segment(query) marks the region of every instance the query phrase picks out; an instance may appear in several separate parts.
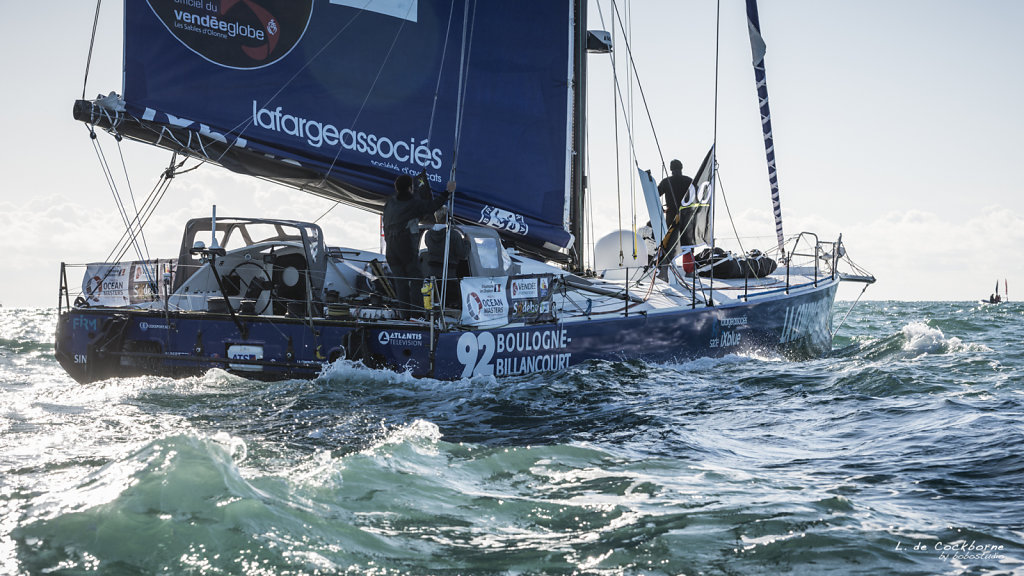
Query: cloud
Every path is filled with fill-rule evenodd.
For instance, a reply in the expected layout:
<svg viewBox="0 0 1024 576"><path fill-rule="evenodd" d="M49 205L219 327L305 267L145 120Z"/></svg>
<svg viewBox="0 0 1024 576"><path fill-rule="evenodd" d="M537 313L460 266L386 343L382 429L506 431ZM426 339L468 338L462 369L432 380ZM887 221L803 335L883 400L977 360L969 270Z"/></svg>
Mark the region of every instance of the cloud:
<svg viewBox="0 0 1024 576"><path fill-rule="evenodd" d="M851 256L875 275L880 281L868 291L868 297L875 299L934 300L971 300L988 295L993 279L1012 276L1019 268L1010 257L1024 247L1024 216L1009 209L998 207L986 207L977 214L958 221L930 211L918 210L885 213L875 220L856 224L844 234L844 241Z"/></svg>

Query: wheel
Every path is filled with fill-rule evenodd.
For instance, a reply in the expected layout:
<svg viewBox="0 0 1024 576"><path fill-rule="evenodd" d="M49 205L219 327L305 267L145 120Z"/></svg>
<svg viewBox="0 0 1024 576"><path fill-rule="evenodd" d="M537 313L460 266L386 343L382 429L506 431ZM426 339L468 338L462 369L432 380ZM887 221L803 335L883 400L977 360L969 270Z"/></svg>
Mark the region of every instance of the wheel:
<svg viewBox="0 0 1024 576"><path fill-rule="evenodd" d="M224 279L225 289L229 292L228 296L239 296L246 299L256 300L255 315L262 315L269 307L272 299L271 294L272 282L270 274L260 263L249 261L240 264L233 268Z"/></svg>

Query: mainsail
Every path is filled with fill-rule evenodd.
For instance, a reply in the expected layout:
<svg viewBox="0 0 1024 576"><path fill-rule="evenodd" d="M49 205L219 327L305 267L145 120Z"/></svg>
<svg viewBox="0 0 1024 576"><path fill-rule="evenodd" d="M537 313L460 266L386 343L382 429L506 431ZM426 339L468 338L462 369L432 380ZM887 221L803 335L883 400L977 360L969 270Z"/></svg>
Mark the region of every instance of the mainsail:
<svg viewBox="0 0 1024 576"><path fill-rule="evenodd" d="M75 117L131 137L213 161L237 172L264 177L350 204L378 211L392 191L396 175L426 172L435 192L444 189L457 155L455 215L459 220L497 227L513 240L548 249L567 248L574 241L569 231L573 28L571 1L527 0L516 2L476 2L472 0L420 0L343 2L336 0L144 0L125 2L125 45L123 111L79 103Z"/></svg>
<svg viewBox="0 0 1024 576"><path fill-rule="evenodd" d="M784 241L778 179L775 160L775 154L771 123L764 59L766 47L761 34L756 0L746 0L748 23L748 28L762 125L776 229L779 254L784 255Z"/></svg>

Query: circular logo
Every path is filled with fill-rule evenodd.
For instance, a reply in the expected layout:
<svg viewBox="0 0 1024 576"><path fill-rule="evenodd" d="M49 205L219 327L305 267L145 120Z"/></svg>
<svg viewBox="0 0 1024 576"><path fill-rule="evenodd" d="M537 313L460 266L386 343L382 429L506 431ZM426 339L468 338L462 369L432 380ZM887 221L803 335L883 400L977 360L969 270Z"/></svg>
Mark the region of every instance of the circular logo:
<svg viewBox="0 0 1024 576"><path fill-rule="evenodd" d="M172 34L189 49L211 62L228 68L249 69L264 67L281 59L295 47L304 34L311 19L313 0L148 0L149 6Z"/></svg>
<svg viewBox="0 0 1024 576"><path fill-rule="evenodd" d="M390 335L387 331L383 331L378 335L378 340L381 345L388 345L390 341Z"/></svg>
<svg viewBox="0 0 1024 576"><path fill-rule="evenodd" d="M466 297L466 310L473 320L480 320L480 314L483 308L483 304L479 296L474 292L469 292Z"/></svg>
<svg viewBox="0 0 1024 576"><path fill-rule="evenodd" d="M98 276L94 276L89 278L86 285L86 292L88 299L94 302L99 302L103 293L102 288L102 279Z"/></svg>

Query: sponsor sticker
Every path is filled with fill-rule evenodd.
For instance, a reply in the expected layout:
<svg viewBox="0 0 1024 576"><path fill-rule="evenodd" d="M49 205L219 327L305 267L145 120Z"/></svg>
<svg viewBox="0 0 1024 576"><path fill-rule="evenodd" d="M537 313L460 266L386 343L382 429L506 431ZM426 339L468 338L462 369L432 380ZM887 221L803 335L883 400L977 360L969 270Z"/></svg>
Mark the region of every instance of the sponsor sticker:
<svg viewBox="0 0 1024 576"><path fill-rule="evenodd" d="M104 264L91 264L87 266L85 275L83 279L83 294L90 304L106 306L124 306L130 303L129 283L131 263Z"/></svg>
<svg viewBox="0 0 1024 576"><path fill-rule="evenodd" d="M510 281L511 299L525 298L539 298L539 277L525 279L514 279Z"/></svg>
<svg viewBox="0 0 1024 576"><path fill-rule="evenodd" d="M378 342L384 346L411 347L416 347L423 346L423 334L418 332L386 331L382 331L378 336Z"/></svg>
<svg viewBox="0 0 1024 576"><path fill-rule="evenodd" d="M463 377L486 375L503 376L564 369L572 364L572 353L567 351L572 340L565 328L553 328L536 330L519 330L505 333L479 332L466 332L460 337L456 347L456 356L463 366Z"/></svg>
<svg viewBox="0 0 1024 576"><path fill-rule="evenodd" d="M149 6L175 38L188 48L208 61L227 68L250 69L267 66L281 59L295 47L304 35L311 18L313 5L313 0L147 0Z"/></svg>
<svg viewBox="0 0 1024 576"><path fill-rule="evenodd" d="M263 360L263 347L260 345L229 345L227 352L228 358L234 360ZM229 368L240 371L262 371L263 367L259 365L243 364L229 364Z"/></svg>
<svg viewBox="0 0 1024 576"><path fill-rule="evenodd" d="M528 234L529 229L522 215L511 212L488 205L481 210L479 223L484 225L522 235Z"/></svg>
<svg viewBox="0 0 1024 576"><path fill-rule="evenodd" d="M505 291L506 281L505 277L497 278L465 278L461 280L463 300L462 324L478 326L503 324L508 321L509 305Z"/></svg>

